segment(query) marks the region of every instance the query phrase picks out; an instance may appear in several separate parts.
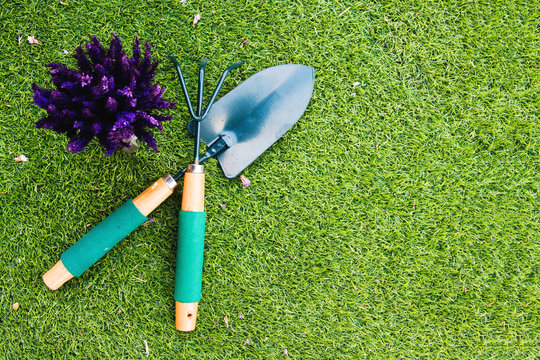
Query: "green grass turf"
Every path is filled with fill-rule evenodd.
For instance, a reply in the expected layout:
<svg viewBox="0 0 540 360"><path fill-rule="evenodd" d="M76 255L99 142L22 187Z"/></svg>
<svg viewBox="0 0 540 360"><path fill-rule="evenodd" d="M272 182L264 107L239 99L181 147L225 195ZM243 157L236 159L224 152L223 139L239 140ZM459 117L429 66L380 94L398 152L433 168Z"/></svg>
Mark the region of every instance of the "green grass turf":
<svg viewBox="0 0 540 360"><path fill-rule="evenodd" d="M538 1L373 2L186 1L63 1L4 1L0 1L0 349L3 358L145 358L145 340L152 358L265 359L438 359L532 359L540 357L539 274L539 150L540 14ZM239 58L246 64L231 74L223 93L258 71L277 64L298 63L315 67L316 81L312 101L298 124L243 173L253 182L250 188L224 178L214 160L207 165L207 227L202 300L197 330L185 335L174 330L173 293L176 225L180 199L179 191L150 216L156 221L137 230L87 272L53 293L44 286L40 276L59 259L59 254L112 211L161 176L190 162L193 144L184 128L188 118L174 70L166 55L176 53L184 69L191 93L195 93L198 58L206 56L212 60L207 69L207 86L215 84L223 68ZM107 158L95 141L81 154L67 153L65 136L33 127L45 113L32 104L31 81L51 86L46 64L53 61L75 66L67 54L93 34L106 41L114 31L128 44L137 35L153 44L153 55L161 61L157 81L168 87L166 98L180 102L173 119L157 137L159 154L143 147L134 155L119 153ZM23 152L30 161L17 164L13 158ZM33 34L43 45L30 45L25 38ZM195 28L191 21L198 12L203 18ZM17 312L10 307L15 301L21 305Z"/></svg>

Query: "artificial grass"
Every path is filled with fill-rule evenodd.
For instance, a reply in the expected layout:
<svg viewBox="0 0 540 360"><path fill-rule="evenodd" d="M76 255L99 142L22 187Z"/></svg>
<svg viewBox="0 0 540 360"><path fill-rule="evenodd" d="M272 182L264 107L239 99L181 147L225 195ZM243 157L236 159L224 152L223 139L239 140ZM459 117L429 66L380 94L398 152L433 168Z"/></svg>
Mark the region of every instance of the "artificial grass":
<svg viewBox="0 0 540 360"><path fill-rule="evenodd" d="M145 340L152 358L380 358L502 358L531 359L539 357L539 215L538 211L539 169L539 2L525 2L367 2L189 2L185 6L178 2L130 1L0 2L0 243L0 350L5 358L146 358ZM156 221L138 229L87 272L53 293L42 284L41 275L58 260L59 254L120 205L166 173L175 171L190 161L192 142L184 128L188 118L175 72L165 55L173 53L180 59L190 89L195 89L198 58L206 56L212 60L207 69L208 84L215 84L223 67L241 58L246 64L228 77L223 93L265 67L285 63L313 65L316 79L312 101L299 123L243 173L253 182L248 188L222 177L215 160L207 165L206 205L207 209L203 295L196 332L184 335L175 331L173 303L175 241L180 195L178 191L150 216ZM66 137L33 127L43 112L32 104L30 83L50 84L46 62L75 63L65 54L91 35L108 40L114 31L128 44L136 34L153 45L153 55L161 61L156 80L168 88L164 97L180 102L172 121L157 138L159 154L142 147L135 155L119 153L107 158L94 141L82 154L68 154ZM30 45L25 38L33 34L43 45ZM22 152L30 160L22 164L12 160ZM199 12L203 19L193 28L192 19ZM21 304L18 312L11 309L14 302Z"/></svg>

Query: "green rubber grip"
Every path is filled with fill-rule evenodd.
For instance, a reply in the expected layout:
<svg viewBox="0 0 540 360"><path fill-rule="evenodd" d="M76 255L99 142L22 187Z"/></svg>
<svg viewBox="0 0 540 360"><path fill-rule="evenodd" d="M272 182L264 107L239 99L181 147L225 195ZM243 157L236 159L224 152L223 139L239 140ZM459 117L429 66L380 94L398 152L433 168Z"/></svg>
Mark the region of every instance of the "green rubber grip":
<svg viewBox="0 0 540 360"><path fill-rule="evenodd" d="M201 298L202 272L203 268L204 239L206 212L198 212L180 211L179 218L175 285L174 297L176 301L183 303L188 303L199 302Z"/></svg>
<svg viewBox="0 0 540 360"><path fill-rule="evenodd" d="M118 243L148 219L135 206L132 199L130 199L91 230L72 246L61 255L61 261L69 272L76 277L81 275L94 264Z"/></svg>

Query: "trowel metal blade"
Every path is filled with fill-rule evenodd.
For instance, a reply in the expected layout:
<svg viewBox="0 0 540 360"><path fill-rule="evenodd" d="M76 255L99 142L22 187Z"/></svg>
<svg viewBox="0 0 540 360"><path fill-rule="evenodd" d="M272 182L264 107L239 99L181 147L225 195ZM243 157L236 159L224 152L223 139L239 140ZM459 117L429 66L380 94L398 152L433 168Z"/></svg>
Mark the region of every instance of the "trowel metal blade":
<svg viewBox="0 0 540 360"><path fill-rule="evenodd" d="M274 143L295 124L305 111L310 100L314 85L314 68L307 66L290 64L276 66L262 70L249 78L224 96L214 104L207 116L200 124L200 139L208 145L221 136L230 141L230 147L217 157L225 176L229 178L235 177ZM188 125L188 129L193 135L195 126L193 119Z"/></svg>

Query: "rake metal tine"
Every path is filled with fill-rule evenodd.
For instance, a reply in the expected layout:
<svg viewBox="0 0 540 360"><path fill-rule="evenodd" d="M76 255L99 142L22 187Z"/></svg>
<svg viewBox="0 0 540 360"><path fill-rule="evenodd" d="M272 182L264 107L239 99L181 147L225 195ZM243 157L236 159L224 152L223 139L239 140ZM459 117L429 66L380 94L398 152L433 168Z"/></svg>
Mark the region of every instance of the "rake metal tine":
<svg viewBox="0 0 540 360"><path fill-rule="evenodd" d="M173 54L170 54L169 57L173 62L175 64L176 68L180 81L185 98L190 114L192 118L196 119L197 117L194 112L193 109L188 93L185 81L182 73L181 68L179 63Z"/></svg>
<svg viewBox="0 0 540 360"><path fill-rule="evenodd" d="M202 109L202 91L203 87L202 83L204 80L204 72L208 59L205 58L201 59L199 82L198 105L198 114L195 115L187 90L184 78L181 70L180 65L174 55L170 54L169 57L175 64L189 111L191 116L196 122L200 122L206 117L212 106L228 74L232 70L242 65L243 61L238 61L231 65L223 72L221 77L204 112L201 115Z"/></svg>
<svg viewBox="0 0 540 360"><path fill-rule="evenodd" d="M234 69L237 68L243 64L243 62L241 61L237 61L226 69L222 74L222 75L217 85L207 106L204 112L201 116L201 120L205 118L212 106L225 80L229 72Z"/></svg>

